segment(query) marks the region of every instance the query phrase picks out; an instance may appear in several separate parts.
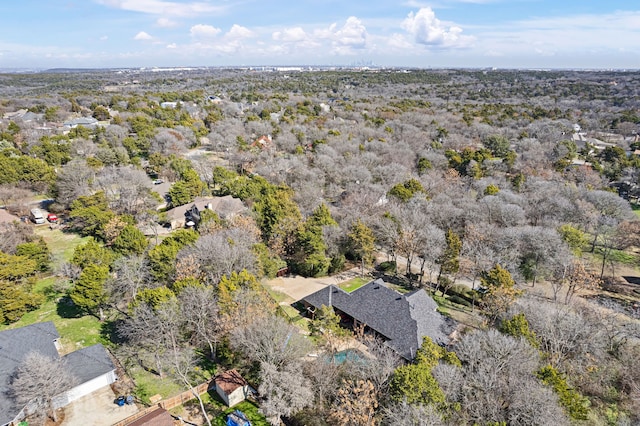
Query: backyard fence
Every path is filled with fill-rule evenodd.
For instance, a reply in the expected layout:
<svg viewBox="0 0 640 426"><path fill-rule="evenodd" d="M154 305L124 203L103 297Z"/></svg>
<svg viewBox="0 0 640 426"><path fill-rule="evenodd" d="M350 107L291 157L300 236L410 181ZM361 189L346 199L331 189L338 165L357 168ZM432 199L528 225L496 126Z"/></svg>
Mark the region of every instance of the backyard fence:
<svg viewBox="0 0 640 426"><path fill-rule="evenodd" d="M146 415L160 408L167 410L177 407L190 400L195 399L194 393L190 390L188 390L180 394L160 401L156 404L150 407L148 407L125 419L113 425L114 426L125 426ZM209 382L205 382L195 387L195 390L199 396L207 391L209 387Z"/></svg>
<svg viewBox="0 0 640 426"><path fill-rule="evenodd" d="M181 405L185 402L189 401L195 398L194 394L190 389L180 394L163 400L158 403L163 409L169 410L176 407ZM208 391L209 386L209 382L205 382L195 387L195 390L199 396L200 395Z"/></svg>

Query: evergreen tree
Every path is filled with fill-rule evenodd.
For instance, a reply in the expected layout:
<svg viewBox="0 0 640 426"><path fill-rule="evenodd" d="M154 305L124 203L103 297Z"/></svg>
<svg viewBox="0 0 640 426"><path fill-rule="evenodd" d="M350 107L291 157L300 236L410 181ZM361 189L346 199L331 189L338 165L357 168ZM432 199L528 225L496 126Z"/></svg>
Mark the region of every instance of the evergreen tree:
<svg viewBox="0 0 640 426"><path fill-rule="evenodd" d="M364 270L365 264L370 264L373 260L373 256L375 249L375 238L371 229L358 218L351 228L350 232L347 236L350 250L355 256L355 257L361 261L361 275L364 276Z"/></svg>
<svg viewBox="0 0 640 426"><path fill-rule="evenodd" d="M462 247L462 243L459 236L451 229L448 229L445 237L446 243L446 247L443 253L437 261L440 265L440 269L437 280L439 285L442 275L452 275L458 273L460 265L459 257Z"/></svg>
<svg viewBox="0 0 640 426"><path fill-rule="evenodd" d="M138 254L142 254L146 249L148 245L147 239L143 232L133 225L126 225L115 240L112 246L115 251L123 255Z"/></svg>
<svg viewBox="0 0 640 426"><path fill-rule="evenodd" d="M107 300L107 295L105 291L104 285L109 276L109 267L101 265L89 264L84 268L74 286L70 291L69 296L76 306L85 311L91 314L96 314L96 310L101 321L104 317L102 309Z"/></svg>

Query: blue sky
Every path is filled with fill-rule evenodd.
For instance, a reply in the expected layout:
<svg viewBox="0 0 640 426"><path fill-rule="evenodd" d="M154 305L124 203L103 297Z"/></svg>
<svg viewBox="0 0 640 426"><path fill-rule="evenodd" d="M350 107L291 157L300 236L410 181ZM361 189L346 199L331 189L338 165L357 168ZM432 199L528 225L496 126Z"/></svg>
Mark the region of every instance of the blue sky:
<svg viewBox="0 0 640 426"><path fill-rule="evenodd" d="M0 68L224 66L229 65L349 65L367 63L389 66L434 67L585 68L640 68L640 2L613 0L396 0L16 0L2 0L0 4Z"/></svg>

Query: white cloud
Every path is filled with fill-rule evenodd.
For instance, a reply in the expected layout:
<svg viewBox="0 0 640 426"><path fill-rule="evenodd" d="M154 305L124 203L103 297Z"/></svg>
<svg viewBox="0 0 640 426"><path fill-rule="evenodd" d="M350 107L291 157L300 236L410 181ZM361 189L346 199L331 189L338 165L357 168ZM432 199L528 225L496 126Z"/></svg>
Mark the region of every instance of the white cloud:
<svg viewBox="0 0 640 426"><path fill-rule="evenodd" d="M205 14L217 14L223 11L225 7L215 6L206 2L189 2L185 3L160 0L94 0L98 3L113 8L149 14L177 17L190 17Z"/></svg>
<svg viewBox="0 0 640 426"><path fill-rule="evenodd" d="M235 40L249 38L253 36L253 32L247 28L236 24L234 24L229 31L225 34L225 38Z"/></svg>
<svg viewBox="0 0 640 426"><path fill-rule="evenodd" d="M282 43L263 47L263 51L271 55L290 55L299 54L304 51L310 52L313 51L317 51L322 45L316 36L314 39L314 34L307 33L302 27L293 27L273 32L271 37L275 42Z"/></svg>
<svg viewBox="0 0 640 426"><path fill-rule="evenodd" d="M341 47L360 49L364 48L366 46L367 36L367 32L366 28L358 18L351 16L347 20L344 26L339 30L335 32L333 37L334 41L334 45Z"/></svg>
<svg viewBox="0 0 640 426"><path fill-rule="evenodd" d="M406 50L411 49L414 45L406 39L404 35L395 33L388 38L387 43L388 46L395 49Z"/></svg>
<svg viewBox="0 0 640 426"><path fill-rule="evenodd" d="M327 28L323 29L318 29L313 32L313 40L320 42L329 40L332 48L331 51L333 54L344 55L354 54L356 50L366 49L369 36L366 27L358 17L350 16L342 27L338 28L337 22L332 24Z"/></svg>
<svg viewBox="0 0 640 426"><path fill-rule="evenodd" d="M108 40L108 36L104 35L100 37L99 40L104 41Z"/></svg>
<svg viewBox="0 0 640 426"><path fill-rule="evenodd" d="M191 27L190 32L191 37L198 39L209 39L214 37L220 33L221 29L208 25L202 24L198 24Z"/></svg>
<svg viewBox="0 0 640 426"><path fill-rule="evenodd" d="M416 43L430 46L441 47L465 47L469 45L475 40L472 36L462 36L462 28L453 25L449 26L437 19L432 9L428 8L422 8L416 13L410 12L406 19L402 22L402 28L414 37Z"/></svg>
<svg viewBox="0 0 640 426"><path fill-rule="evenodd" d="M156 26L163 28L170 28L175 27L179 24L167 18L162 17L164 18L158 18L156 22Z"/></svg>
<svg viewBox="0 0 640 426"><path fill-rule="evenodd" d="M153 40L153 37L147 33L143 31L141 31L134 36L134 40L144 41Z"/></svg>
<svg viewBox="0 0 640 426"><path fill-rule="evenodd" d="M177 48L177 44L175 43L171 43L165 46L167 47L165 48L170 49L175 49Z"/></svg>
<svg viewBox="0 0 640 426"><path fill-rule="evenodd" d="M291 28L287 28L281 31L277 31L272 33L272 39L278 41L294 43L297 42L302 42L307 40L308 36L304 30L300 27L295 27Z"/></svg>

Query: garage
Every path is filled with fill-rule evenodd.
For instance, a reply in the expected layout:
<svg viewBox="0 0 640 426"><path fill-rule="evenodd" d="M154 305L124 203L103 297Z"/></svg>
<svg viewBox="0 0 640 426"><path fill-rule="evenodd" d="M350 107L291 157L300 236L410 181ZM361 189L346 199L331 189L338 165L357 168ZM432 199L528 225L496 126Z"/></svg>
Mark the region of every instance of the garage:
<svg viewBox="0 0 640 426"><path fill-rule="evenodd" d="M82 397L111 384L117 379L115 372L115 368L105 348L100 343L92 346L72 352L64 357L70 369L73 373L77 380L78 385L61 395L54 403L56 407L62 407Z"/></svg>

